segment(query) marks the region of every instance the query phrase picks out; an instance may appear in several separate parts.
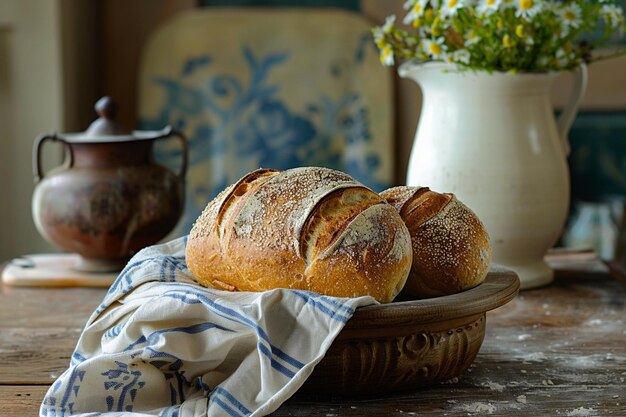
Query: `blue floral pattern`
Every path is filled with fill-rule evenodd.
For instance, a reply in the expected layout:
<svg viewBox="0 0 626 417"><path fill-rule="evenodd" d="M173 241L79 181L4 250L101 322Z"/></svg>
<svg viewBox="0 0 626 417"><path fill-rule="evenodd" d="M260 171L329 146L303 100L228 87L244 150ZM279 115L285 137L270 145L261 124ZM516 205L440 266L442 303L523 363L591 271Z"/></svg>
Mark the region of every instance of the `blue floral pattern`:
<svg viewBox="0 0 626 417"><path fill-rule="evenodd" d="M248 47L243 47L241 53L249 74L249 80L241 80L229 74L217 74L211 70L215 57L206 55L187 58L177 77L155 77L152 82L165 93L160 110L154 117L146 117L141 120L141 129L159 129L168 123L182 130L188 136L190 172L187 183L186 208L180 232L186 234L208 201L228 185L246 173L259 167L285 169L301 166L324 166L345 171L377 192L390 186L390 179L382 172L380 153L371 139L369 120L369 107L358 90L334 99L320 92L318 98L299 111L289 107L284 97L290 91L281 91L281 85L269 79L272 72L289 65L290 53L271 53L258 57ZM157 160L173 168L180 157L180 150L166 142L157 147ZM363 34L353 58L355 65L360 65L364 59L365 50L372 45L367 34ZM347 76L339 65L330 65L329 77ZM204 82L205 88L197 88L199 76Z"/></svg>
<svg viewBox="0 0 626 417"><path fill-rule="evenodd" d="M108 377L104 384L104 390L115 392L106 397L107 407L108 411L129 412L133 410L133 403L136 397L137 391L145 385L145 382L139 380L142 375L141 371L133 369L134 364L127 364L119 361L115 361L115 367L104 372L100 375Z"/></svg>

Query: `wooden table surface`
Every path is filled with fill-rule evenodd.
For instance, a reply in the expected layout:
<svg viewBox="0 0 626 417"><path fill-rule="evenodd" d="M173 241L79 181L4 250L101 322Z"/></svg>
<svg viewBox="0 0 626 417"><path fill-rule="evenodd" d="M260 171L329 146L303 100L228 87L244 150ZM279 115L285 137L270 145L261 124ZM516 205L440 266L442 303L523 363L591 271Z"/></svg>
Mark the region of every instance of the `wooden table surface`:
<svg viewBox="0 0 626 417"><path fill-rule="evenodd" d="M487 314L487 336L473 365L457 378L439 385L399 394L361 398L311 398L297 395L285 403L274 416L465 416L469 415L570 416L626 416L626 283L610 274L601 262L561 256L550 259L557 270L557 278L553 284L545 288L523 291L512 302ZM49 386L68 365L74 346L87 318L104 296L104 290L83 288L51 289L0 286L0 416L37 415L40 403Z"/></svg>

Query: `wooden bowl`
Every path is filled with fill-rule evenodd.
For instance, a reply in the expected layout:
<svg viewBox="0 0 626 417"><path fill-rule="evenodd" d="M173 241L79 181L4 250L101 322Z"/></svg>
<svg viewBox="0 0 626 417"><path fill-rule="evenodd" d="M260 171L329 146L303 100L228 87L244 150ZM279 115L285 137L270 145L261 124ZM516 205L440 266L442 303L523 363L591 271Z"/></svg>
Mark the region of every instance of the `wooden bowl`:
<svg viewBox="0 0 626 417"><path fill-rule="evenodd" d="M486 327L486 312L505 304L515 297L519 289L519 280L516 273L498 266L493 266L482 284L472 289L453 295L422 300L396 302L359 308L332 344L326 355L301 389L303 393L351 395L400 391L421 387L445 381L457 376L470 366L477 354L483 341Z"/></svg>

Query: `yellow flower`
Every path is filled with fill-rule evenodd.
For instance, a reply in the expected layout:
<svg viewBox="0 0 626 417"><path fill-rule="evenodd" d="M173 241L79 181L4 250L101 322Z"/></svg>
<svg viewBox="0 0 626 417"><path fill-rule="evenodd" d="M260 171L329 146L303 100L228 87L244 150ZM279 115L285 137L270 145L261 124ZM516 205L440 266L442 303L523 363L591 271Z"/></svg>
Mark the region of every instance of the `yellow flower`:
<svg viewBox="0 0 626 417"><path fill-rule="evenodd" d="M431 31L432 35L436 37L441 35L441 32L439 26L441 20L440 17L436 17L431 26Z"/></svg>
<svg viewBox="0 0 626 417"><path fill-rule="evenodd" d="M509 48L513 46L513 42L508 34L507 34L505 35L504 36L502 42L504 46L504 47Z"/></svg>
<svg viewBox="0 0 626 417"><path fill-rule="evenodd" d="M524 38L525 34L524 26L522 25L518 25L515 30L516 35L520 38Z"/></svg>
<svg viewBox="0 0 626 417"><path fill-rule="evenodd" d="M412 26L415 28L419 28L421 25L421 19L418 18L416 19L412 22Z"/></svg>

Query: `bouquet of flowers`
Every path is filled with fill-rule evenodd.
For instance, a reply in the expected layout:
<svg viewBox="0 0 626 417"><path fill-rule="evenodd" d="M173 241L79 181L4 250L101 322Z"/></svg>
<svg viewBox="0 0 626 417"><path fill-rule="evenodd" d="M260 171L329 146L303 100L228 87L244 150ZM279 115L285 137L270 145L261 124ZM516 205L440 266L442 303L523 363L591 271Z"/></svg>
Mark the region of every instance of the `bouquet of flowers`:
<svg viewBox="0 0 626 417"><path fill-rule="evenodd" d="M469 69L493 71L530 72L541 72L573 69L581 64L620 55L626 51L609 51L599 55L595 54L596 49L607 46L612 40L623 35L625 27L623 9L611 0L567 0L561 1L539 0L409 0L403 5L407 13L402 22L405 26L397 28L395 15L387 17L385 24L373 29L374 38L380 51L381 63L393 66L395 59L417 59L421 61L450 62Z"/></svg>

